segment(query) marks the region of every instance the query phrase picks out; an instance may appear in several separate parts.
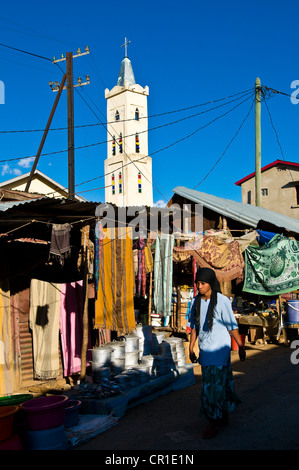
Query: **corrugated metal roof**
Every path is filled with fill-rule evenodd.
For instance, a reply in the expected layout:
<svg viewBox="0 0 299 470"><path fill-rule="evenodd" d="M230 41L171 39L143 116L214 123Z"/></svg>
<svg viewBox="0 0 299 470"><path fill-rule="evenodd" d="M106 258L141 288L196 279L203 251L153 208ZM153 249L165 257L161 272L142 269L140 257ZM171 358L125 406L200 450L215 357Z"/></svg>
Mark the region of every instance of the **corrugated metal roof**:
<svg viewBox="0 0 299 470"><path fill-rule="evenodd" d="M295 233L299 233L299 221L295 219L278 213L264 208L255 206L226 199L180 186L173 188L173 192L194 202L201 204L205 207L222 214L227 217L245 224L252 228L257 228L259 221L265 221L277 227L285 228L287 230Z"/></svg>
<svg viewBox="0 0 299 470"><path fill-rule="evenodd" d="M36 198L38 199L30 199L15 201L0 202L0 211L3 212L4 212L16 206L21 205L27 203L31 203L35 201L40 200L40 198Z"/></svg>

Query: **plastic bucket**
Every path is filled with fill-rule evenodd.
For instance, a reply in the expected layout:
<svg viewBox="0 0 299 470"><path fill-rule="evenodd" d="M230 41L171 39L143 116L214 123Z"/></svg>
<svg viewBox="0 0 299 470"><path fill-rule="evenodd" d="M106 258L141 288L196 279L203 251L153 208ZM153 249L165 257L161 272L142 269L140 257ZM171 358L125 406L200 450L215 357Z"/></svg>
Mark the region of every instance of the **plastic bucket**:
<svg viewBox="0 0 299 470"><path fill-rule="evenodd" d="M0 408L0 441L4 441L12 436L13 432L15 413L19 410L19 406L4 406Z"/></svg>
<svg viewBox="0 0 299 470"><path fill-rule="evenodd" d="M18 434L14 434L9 438L4 441L1 441L0 444L0 451L3 450L24 450L24 448L21 440L19 435Z"/></svg>
<svg viewBox="0 0 299 470"><path fill-rule="evenodd" d="M21 404L24 402L29 400L33 398L33 395L31 394L15 394L17 395L1 396L0 399L0 406L16 406Z"/></svg>
<svg viewBox="0 0 299 470"><path fill-rule="evenodd" d="M26 423L28 430L42 430L57 427L64 424L65 416L65 407L69 399L67 396L61 395L54 396L50 396L35 398L22 404L22 407L25 412Z"/></svg>
<svg viewBox="0 0 299 470"><path fill-rule="evenodd" d="M231 337L231 350L236 351L240 350L239 349L238 345L232 336ZM246 335L244 334L240 334L240 336L243 346L245 346L245 341Z"/></svg>
<svg viewBox="0 0 299 470"><path fill-rule="evenodd" d="M299 300L291 300L287 302L287 321L291 323L299 323Z"/></svg>
<svg viewBox="0 0 299 470"><path fill-rule="evenodd" d="M29 450L66 450L68 445L67 440L64 424L55 428L35 431L31 430L27 430L26 435L26 439L27 443L26 448Z"/></svg>
<svg viewBox="0 0 299 470"><path fill-rule="evenodd" d="M65 411L66 413L64 425L67 428L77 425L79 421L79 412L81 405L81 401L79 400L69 400L66 406Z"/></svg>

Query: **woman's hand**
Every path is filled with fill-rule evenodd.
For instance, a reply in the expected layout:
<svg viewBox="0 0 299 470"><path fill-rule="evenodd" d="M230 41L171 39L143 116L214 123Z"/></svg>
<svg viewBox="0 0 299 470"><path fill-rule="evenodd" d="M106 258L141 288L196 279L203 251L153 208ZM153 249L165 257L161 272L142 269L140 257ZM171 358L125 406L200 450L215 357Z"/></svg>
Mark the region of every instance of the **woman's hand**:
<svg viewBox="0 0 299 470"><path fill-rule="evenodd" d="M192 351L193 352L189 352L189 357L191 362L193 363L197 362L197 358L194 352Z"/></svg>
<svg viewBox="0 0 299 470"><path fill-rule="evenodd" d="M239 357L241 361L244 361L246 357L246 352L244 346L239 346Z"/></svg>

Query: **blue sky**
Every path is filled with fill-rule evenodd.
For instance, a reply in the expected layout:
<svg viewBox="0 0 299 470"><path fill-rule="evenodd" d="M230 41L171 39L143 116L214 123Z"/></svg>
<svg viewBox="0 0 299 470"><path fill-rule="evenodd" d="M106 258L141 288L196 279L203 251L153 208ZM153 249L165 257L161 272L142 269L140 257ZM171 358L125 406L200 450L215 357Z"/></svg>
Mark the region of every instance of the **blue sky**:
<svg viewBox="0 0 299 470"><path fill-rule="evenodd" d="M154 202L170 200L174 186L184 186L241 202L241 189L234 183L255 170L254 106L251 96L239 93L253 89L256 78L260 76L261 84L287 94L275 94L262 104L262 167L277 159L299 162L298 142L299 106L291 103L292 81L299 80L298 59L298 32L299 2L294 0L278 1L235 0L221 1L188 0L114 1L66 1L54 4L32 0L25 2L17 0L0 7L0 43L51 59L89 45L91 54L74 59L74 78L90 75L90 84L75 92L75 125L79 126L75 132L75 177L76 191L89 200L104 202L104 161L106 157L106 129L102 124L106 119L105 89L115 87L124 51L122 45L126 36L131 41L128 51L137 83L149 87L148 109L149 117L149 140L149 153L153 159ZM49 88L49 81L61 81L62 71L50 61L0 46L0 79L5 85L5 104L0 104L0 182L30 171L33 160L24 157L34 156L38 149L44 129L56 95ZM67 133L67 104L65 91L58 105L44 149L37 168L61 184L67 187ZM61 66L65 71L65 62Z"/></svg>

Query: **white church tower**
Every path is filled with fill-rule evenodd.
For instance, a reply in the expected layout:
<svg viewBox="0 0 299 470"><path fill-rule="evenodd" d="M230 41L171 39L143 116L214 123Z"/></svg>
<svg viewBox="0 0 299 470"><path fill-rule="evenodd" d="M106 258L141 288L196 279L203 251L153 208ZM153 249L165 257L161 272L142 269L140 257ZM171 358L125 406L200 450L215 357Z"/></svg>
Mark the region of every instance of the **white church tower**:
<svg viewBox="0 0 299 470"><path fill-rule="evenodd" d="M127 56L127 40L125 40L125 56L122 61L117 83L111 90L105 89L105 97L107 101L107 158L105 162L105 202L113 203L117 206L153 206L152 169L152 160L148 155L148 121L147 98L149 94L148 85L144 88L136 83L131 63Z"/></svg>

